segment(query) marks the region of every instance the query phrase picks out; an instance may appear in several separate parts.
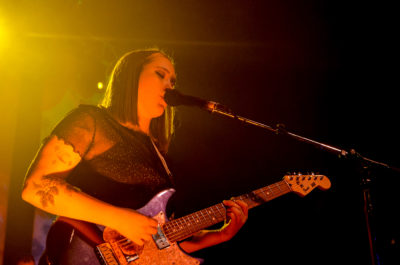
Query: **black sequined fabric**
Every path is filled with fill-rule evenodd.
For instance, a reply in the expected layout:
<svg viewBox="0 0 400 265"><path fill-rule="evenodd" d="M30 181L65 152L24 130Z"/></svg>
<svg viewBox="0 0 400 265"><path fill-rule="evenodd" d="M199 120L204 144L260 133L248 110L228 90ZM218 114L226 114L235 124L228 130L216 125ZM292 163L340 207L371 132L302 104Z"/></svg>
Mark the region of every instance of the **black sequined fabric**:
<svg viewBox="0 0 400 265"><path fill-rule="evenodd" d="M86 105L82 105L71 111L55 128L52 133L74 148L74 151L80 154L82 160L67 177L67 182L78 187L84 192L92 196L117 206L137 209L143 206L156 194L164 189L173 187L171 181L149 137L143 133L131 130L121 125L104 109L96 106Z"/></svg>

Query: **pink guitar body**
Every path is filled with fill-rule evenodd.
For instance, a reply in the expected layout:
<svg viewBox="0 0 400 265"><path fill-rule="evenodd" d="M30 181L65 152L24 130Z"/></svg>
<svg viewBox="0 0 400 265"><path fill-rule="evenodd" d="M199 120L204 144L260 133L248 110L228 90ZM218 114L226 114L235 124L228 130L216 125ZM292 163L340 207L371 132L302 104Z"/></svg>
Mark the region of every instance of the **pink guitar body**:
<svg viewBox="0 0 400 265"><path fill-rule="evenodd" d="M192 257L182 251L176 242L159 242L159 246L156 242L162 240L158 237L162 235L161 226L168 221L165 213L167 202L174 192L173 188L159 193L154 197L143 207L137 211L147 216L151 216L160 223L159 234L155 235L153 240L149 241L144 244L143 248L134 247L134 250L126 250L113 240L106 242L95 247L95 249L76 233L72 234L69 246L63 255L61 265L99 265L103 264L112 265L123 265L127 264L134 265L169 265L173 264L180 265L197 265L201 263L201 260ZM103 232L105 237L119 237L119 234L111 235L116 231L98 226Z"/></svg>

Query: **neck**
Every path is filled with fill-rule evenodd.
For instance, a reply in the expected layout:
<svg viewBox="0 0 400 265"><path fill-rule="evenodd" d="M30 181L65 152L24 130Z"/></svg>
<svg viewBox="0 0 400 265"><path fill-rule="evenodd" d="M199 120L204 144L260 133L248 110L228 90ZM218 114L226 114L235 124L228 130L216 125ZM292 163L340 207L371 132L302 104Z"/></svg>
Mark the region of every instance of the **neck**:
<svg viewBox="0 0 400 265"><path fill-rule="evenodd" d="M150 134L150 125L151 119L139 118L138 120L138 124L139 130L143 132L148 135Z"/></svg>
<svg viewBox="0 0 400 265"><path fill-rule="evenodd" d="M146 134L146 135L150 135L150 125L151 119L139 119L138 124L139 125L134 124L130 122L126 122L124 123L120 122L123 126L135 131L140 131Z"/></svg>

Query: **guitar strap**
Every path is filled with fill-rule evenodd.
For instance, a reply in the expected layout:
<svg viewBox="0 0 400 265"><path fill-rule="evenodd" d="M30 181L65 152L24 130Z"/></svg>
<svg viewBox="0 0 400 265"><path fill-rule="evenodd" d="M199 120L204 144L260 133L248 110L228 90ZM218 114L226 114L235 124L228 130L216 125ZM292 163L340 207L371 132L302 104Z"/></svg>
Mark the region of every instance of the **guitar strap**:
<svg viewBox="0 0 400 265"><path fill-rule="evenodd" d="M159 157L165 169L165 170L168 175L171 182L174 183L173 181L173 177L171 171L170 171L164 158L160 152L152 139L150 138L153 145L155 149L157 154Z"/></svg>

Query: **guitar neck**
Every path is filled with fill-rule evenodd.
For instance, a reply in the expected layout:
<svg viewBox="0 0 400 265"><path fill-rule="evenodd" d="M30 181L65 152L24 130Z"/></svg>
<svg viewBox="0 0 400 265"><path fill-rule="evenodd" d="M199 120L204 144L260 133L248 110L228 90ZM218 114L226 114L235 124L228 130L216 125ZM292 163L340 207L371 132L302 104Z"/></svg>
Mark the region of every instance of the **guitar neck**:
<svg viewBox="0 0 400 265"><path fill-rule="evenodd" d="M247 194L232 198L235 200L242 200L248 205L249 209L253 208L262 204L266 202L274 199L290 192L291 192L291 189L287 183L283 180L281 181L273 184L253 191Z"/></svg>
<svg viewBox="0 0 400 265"><path fill-rule="evenodd" d="M226 210L224 204L220 203L204 209L166 223L163 226L164 233L170 242L180 241L189 237L199 231L225 220L226 216ZM235 200L239 200L243 201L248 205L249 209L255 207L292 191L289 186L284 180L281 181L273 184L253 191L249 193L233 198Z"/></svg>

